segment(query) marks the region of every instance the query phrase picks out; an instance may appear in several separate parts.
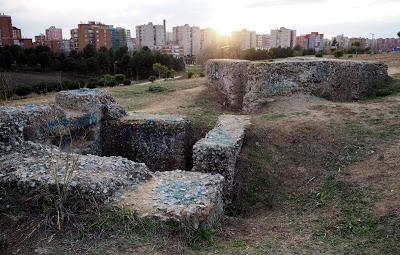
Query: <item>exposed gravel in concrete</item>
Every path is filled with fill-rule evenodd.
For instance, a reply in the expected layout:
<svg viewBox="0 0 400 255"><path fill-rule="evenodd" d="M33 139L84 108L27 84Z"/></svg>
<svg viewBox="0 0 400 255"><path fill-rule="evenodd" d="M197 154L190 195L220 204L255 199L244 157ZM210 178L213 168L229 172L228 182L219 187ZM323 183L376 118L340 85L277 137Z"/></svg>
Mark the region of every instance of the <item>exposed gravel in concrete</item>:
<svg viewBox="0 0 400 255"><path fill-rule="evenodd" d="M295 93L302 93L311 94L334 101L347 102L359 99L375 86L380 86L389 78L386 65L378 62L356 61L315 58L293 58L289 59L261 62L262 61L254 62L239 60L209 60L207 64L207 73L209 86L213 87L222 94L225 99L225 104L234 109L238 108L245 112L255 112L264 104L268 102L273 96L286 96Z"/></svg>

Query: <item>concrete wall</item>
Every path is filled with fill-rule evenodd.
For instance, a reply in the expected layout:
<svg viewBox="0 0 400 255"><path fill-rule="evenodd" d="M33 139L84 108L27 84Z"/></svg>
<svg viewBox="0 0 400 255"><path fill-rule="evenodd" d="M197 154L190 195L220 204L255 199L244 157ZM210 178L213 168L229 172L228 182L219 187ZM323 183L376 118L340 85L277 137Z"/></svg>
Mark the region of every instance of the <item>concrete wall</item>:
<svg viewBox="0 0 400 255"><path fill-rule="evenodd" d="M226 105L233 109L236 109L241 106L241 110L245 112L255 112L273 96L286 96L296 93L308 93L334 101L344 102L348 102L359 99L375 86L380 86L385 81L389 79L387 72L387 66L382 63L375 62L336 60L330 59L308 58L290 58L292 59L279 60L268 62L254 62L238 60L208 60L207 67L208 84L219 91L224 95Z"/></svg>
<svg viewBox="0 0 400 255"><path fill-rule="evenodd" d="M117 120L107 122L102 127L102 137L106 138L102 140L102 155L107 156L116 155L120 155L129 159L144 163L153 171L162 171L180 169L188 169L191 151L190 147L191 143L192 130L190 121L181 116L173 115L154 115L138 113L132 113L125 117Z"/></svg>
<svg viewBox="0 0 400 255"><path fill-rule="evenodd" d="M236 167L236 162L241 151L242 145L244 140L246 128L250 125L250 117L245 115L223 115L219 117L216 127L206 135L206 137L198 141L193 148L193 167L192 171L219 174L225 178L224 187L224 195L225 201L229 203L233 191Z"/></svg>

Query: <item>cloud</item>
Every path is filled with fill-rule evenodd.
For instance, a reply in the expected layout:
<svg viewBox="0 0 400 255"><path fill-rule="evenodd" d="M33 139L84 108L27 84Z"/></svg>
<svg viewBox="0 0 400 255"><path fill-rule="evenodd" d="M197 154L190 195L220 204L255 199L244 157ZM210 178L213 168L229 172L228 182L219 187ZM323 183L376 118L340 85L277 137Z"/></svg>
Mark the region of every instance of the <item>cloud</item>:
<svg viewBox="0 0 400 255"><path fill-rule="evenodd" d="M259 1L251 3L250 3L246 6L249 8L257 8L264 7L279 6L298 5L308 4L317 3L323 3L329 1L327 0L267 0L265 1Z"/></svg>

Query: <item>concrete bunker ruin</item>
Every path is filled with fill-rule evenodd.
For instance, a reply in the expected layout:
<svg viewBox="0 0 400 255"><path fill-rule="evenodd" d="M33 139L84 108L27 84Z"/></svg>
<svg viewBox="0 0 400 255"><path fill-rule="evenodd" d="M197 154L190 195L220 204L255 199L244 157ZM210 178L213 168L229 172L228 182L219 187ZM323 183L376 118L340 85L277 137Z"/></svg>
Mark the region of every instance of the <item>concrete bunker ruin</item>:
<svg viewBox="0 0 400 255"><path fill-rule="evenodd" d="M191 122L185 116L128 113L108 94L96 90L83 89L56 93L55 103L51 105L28 105L17 107L0 107L0 186L9 189L17 190L22 194L54 189L56 179L62 179L68 175L68 169L74 168L70 181L60 184L66 186L68 193L67 202L87 204L93 201L105 205L127 206L138 212L140 217L151 217L163 220L175 220L196 228L202 225L212 226L220 219L224 212L224 206L229 200L236 161L242 146L245 130L250 123L249 118L245 116L224 115L220 117L217 125L206 137L195 144L193 149ZM193 169L191 162L193 157Z"/></svg>
<svg viewBox="0 0 400 255"><path fill-rule="evenodd" d="M220 93L224 100L223 104L232 109L249 113L257 111L275 96L287 96L296 93L305 93L325 98L329 100L343 102L349 102L360 99L364 95L370 90L383 85L383 82L388 80L387 66L381 62L355 61L304 57L302 58L294 58L270 61L257 61L253 62L244 60L226 60L222 59L210 60L207 63L206 68L208 80L208 85Z"/></svg>

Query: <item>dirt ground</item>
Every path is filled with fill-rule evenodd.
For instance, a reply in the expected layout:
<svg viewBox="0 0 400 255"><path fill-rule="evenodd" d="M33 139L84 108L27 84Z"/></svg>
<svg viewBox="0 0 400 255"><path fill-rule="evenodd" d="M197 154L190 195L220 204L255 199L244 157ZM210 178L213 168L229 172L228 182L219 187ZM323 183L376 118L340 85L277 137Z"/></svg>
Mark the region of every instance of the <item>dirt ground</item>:
<svg viewBox="0 0 400 255"><path fill-rule="evenodd" d="M191 89L179 90L172 93L156 102L154 102L140 110L138 112L156 113L171 114L177 113L179 109L188 107L199 95L207 89L206 85L202 85Z"/></svg>

